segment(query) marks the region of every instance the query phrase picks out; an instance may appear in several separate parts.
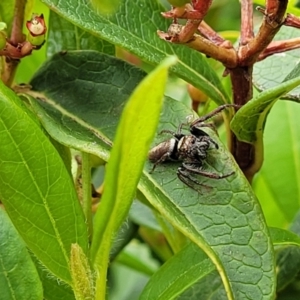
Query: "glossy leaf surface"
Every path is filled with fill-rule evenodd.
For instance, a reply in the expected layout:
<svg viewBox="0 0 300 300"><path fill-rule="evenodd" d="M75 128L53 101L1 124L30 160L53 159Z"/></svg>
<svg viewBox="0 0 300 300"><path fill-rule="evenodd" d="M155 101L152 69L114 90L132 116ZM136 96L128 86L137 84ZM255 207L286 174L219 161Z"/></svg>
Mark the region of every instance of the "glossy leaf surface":
<svg viewBox="0 0 300 300"><path fill-rule="evenodd" d="M264 60L255 64L253 75L254 83L257 88L262 91L272 88L276 87L283 82L300 75L299 66L299 48L294 50L285 52L272 55ZM274 40L286 40L299 37L299 29L290 27L283 26L277 34ZM299 102L300 96L300 88L298 87L289 92L284 98L292 100Z"/></svg>
<svg viewBox="0 0 300 300"><path fill-rule="evenodd" d="M231 123L231 128L240 140L246 142L253 143L257 142L261 142L264 128L266 121L267 116L269 112L276 100L281 97L300 84L300 77L296 77L280 84L259 94L259 95L252 99L238 111Z"/></svg>
<svg viewBox="0 0 300 300"><path fill-rule="evenodd" d="M48 5L51 9L58 13L77 26L115 45L120 46L141 58L144 61L154 65L159 64L165 56L176 54L179 58L179 62L171 69L175 74L185 80L191 83L202 90L217 103L221 104L229 101L217 75L207 62L205 57L201 54L184 46L172 45L159 39L157 35L157 30L162 30L166 31L171 23L162 17L160 13L164 9L155 1L145 1L141 0L133 1L120 1L120 5L116 11L111 16L98 14L83 0L79 1L75 0L57 1L45 0L44 3ZM69 6L78 8L70 11Z"/></svg>
<svg viewBox="0 0 300 300"><path fill-rule="evenodd" d="M28 246L41 261L58 277L65 281L70 283L70 276L68 263L71 243L78 242L86 252L87 250L87 233L83 215L74 187L73 181L62 160L55 148L35 121L31 119L31 114L14 93L0 82L0 111L1 115L0 124L0 196L6 210L20 234Z"/></svg>
<svg viewBox="0 0 300 300"><path fill-rule="evenodd" d="M115 53L115 46L111 44L106 41L100 39L74 25L51 10L50 14L49 21L50 26L46 44L47 48L47 56L51 56L60 51L81 50L95 50L109 54L114 55Z"/></svg>

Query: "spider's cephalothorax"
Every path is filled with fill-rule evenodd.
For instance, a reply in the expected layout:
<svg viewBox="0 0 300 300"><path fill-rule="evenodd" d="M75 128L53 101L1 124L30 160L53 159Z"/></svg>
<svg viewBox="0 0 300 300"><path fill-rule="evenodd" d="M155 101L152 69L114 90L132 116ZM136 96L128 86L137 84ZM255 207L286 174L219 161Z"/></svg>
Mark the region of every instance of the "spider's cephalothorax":
<svg viewBox="0 0 300 300"><path fill-rule="evenodd" d="M178 168L177 173L179 179L189 186L193 187L193 184L201 184L190 175L193 174L199 174L210 178L217 179L225 178L233 174L234 172L221 175L204 171L202 167L208 152L211 147L218 149L218 145L206 132L201 129L201 127L207 127L214 128L213 124L205 123L204 122L228 107L238 107L233 104L227 104L219 107L210 113L197 119L191 123L189 128L190 134L185 134L181 133L183 124L181 124L176 132L164 130L160 133L169 133L174 137L161 143L151 149L148 155L149 160L154 163L151 173L153 172L157 165L169 160L178 161L182 161L182 166Z"/></svg>

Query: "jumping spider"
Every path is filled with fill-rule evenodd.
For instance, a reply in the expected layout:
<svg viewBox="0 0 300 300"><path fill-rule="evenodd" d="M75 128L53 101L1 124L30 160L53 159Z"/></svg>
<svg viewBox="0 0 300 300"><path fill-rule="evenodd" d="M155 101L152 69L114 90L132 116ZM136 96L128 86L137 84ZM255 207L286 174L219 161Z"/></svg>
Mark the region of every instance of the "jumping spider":
<svg viewBox="0 0 300 300"><path fill-rule="evenodd" d="M228 107L241 107L234 104L226 104L221 106L220 106L208 114L197 119L190 124L189 128L190 134L185 134L181 133L183 124L179 125L177 132L175 132L168 130L164 130L160 133L169 133L174 137L159 144L150 150L148 156L149 160L154 163L151 173L153 172L157 165L166 161L181 161L182 165L177 169L177 175L180 180L187 185L194 188L193 184L199 185L203 185L192 177L191 175L196 174L215 179L222 179L230 176L234 174L234 172L229 172L231 173L221 175L204 171L202 169L203 163L207 157L207 153L210 147L219 148L218 144L204 131L200 127L209 127L214 129L214 125L210 123L203 123Z"/></svg>

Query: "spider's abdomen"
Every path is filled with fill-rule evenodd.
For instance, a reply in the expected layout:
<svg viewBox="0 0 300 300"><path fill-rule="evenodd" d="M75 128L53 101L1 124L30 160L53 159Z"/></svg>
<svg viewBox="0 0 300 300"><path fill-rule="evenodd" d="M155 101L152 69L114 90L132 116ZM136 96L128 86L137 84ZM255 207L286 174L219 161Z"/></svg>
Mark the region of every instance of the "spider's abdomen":
<svg viewBox="0 0 300 300"><path fill-rule="evenodd" d="M178 159L177 154L177 140L174 138L169 139L171 140L167 140L159 144L153 148L149 151L148 156L149 160L154 163L160 161L162 162L168 160L176 160Z"/></svg>

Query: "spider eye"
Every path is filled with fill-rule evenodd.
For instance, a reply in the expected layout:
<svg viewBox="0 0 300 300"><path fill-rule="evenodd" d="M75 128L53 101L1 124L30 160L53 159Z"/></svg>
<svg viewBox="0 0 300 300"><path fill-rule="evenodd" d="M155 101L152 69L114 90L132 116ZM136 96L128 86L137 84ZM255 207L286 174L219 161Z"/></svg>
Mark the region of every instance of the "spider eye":
<svg viewBox="0 0 300 300"><path fill-rule="evenodd" d="M190 139L189 143L190 145L194 145L195 144L195 140L194 139Z"/></svg>

